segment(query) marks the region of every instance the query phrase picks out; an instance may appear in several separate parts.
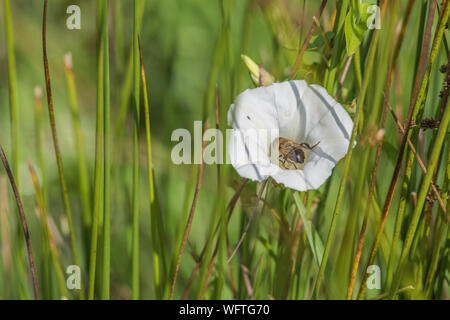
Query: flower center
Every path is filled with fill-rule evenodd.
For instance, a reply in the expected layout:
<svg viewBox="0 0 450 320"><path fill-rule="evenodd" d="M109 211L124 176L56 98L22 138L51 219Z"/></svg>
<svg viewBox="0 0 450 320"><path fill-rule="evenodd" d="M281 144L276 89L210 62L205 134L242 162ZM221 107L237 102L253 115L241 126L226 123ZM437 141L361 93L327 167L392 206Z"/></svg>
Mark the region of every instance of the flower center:
<svg viewBox="0 0 450 320"><path fill-rule="evenodd" d="M310 153L319 143L312 146L305 142L299 143L287 138L279 137L272 143L271 155L271 159L272 163L277 164L281 168L287 170L301 170L304 166Z"/></svg>

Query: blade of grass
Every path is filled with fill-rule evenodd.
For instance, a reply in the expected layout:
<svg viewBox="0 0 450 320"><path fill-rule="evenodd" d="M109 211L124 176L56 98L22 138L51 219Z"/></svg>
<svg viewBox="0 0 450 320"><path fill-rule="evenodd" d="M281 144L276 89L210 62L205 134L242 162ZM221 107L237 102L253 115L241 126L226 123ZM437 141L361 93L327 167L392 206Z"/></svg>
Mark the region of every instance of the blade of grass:
<svg viewBox="0 0 450 320"><path fill-rule="evenodd" d="M140 10L139 1L135 0L134 3L134 14L133 19L134 23L133 30L133 94L134 108L133 145L133 185L132 189L133 197L132 201L133 219L133 223L132 232L133 236L132 247L132 298L135 300L139 298L140 291L139 282L139 143L140 99L140 69L139 46L138 39Z"/></svg>
<svg viewBox="0 0 450 320"><path fill-rule="evenodd" d="M25 238L27 249L30 268L31 277L33 282L34 296L36 300L40 299L38 284L34 259L29 230L28 227L22 203L18 189L16 184L15 179L5 155L2 147L0 144L0 157L3 163L3 165L10 181L11 186L13 190L19 212Z"/></svg>
<svg viewBox="0 0 450 320"><path fill-rule="evenodd" d="M306 218L306 209L304 205L299 196L298 192L294 192L293 197L299 213L303 222L303 226L307 235L307 239L309 244L315 260L319 267L322 260L324 249L323 244L317 232L313 229L311 225L311 221Z"/></svg>
<svg viewBox="0 0 450 320"><path fill-rule="evenodd" d="M28 161L28 165L31 178L35 192L36 196L37 203L40 213L40 218L44 236L46 241L49 246L51 258L56 274L58 286L60 293L63 297L67 297L67 291L66 284L60 261L58 252L54 242L54 240L50 230L48 216L48 212L44 200L42 190L39 183L36 173L30 161Z"/></svg>
<svg viewBox="0 0 450 320"><path fill-rule="evenodd" d="M252 221L256 213L258 206L260 200L262 196L262 194L269 179L265 179L261 185L260 190L259 190L257 199L253 208L247 224L240 238L233 251L229 257L226 263L230 263L232 259L238 250L244 239L246 235L247 234Z"/></svg>
<svg viewBox="0 0 450 320"><path fill-rule="evenodd" d="M427 89L432 68L436 57L440 42L441 42L445 23L443 24L441 20L435 35L435 37L429 58L427 70L419 87L418 83L420 82L422 72L426 63L428 49L431 37L431 33L432 21L434 16L435 2L430 2L429 13L429 18L427 21L427 25L424 40L424 50L422 50L419 66L417 72L415 89L420 87L416 101L415 98L416 95L413 91L413 96L411 101L407 119L408 119L405 130L407 134L403 135L402 141L400 145L400 152L398 156L396 165L384 206L381 220L375 238L366 267L372 264L375 258L380 238L383 232L388 213L391 205L396 185L400 174L404 152L406 151L406 144L413 117L419 110L425 101L427 93ZM363 299L366 288L366 285L361 285L358 295L358 299ZM364 284L369 276L367 272L363 278L361 283ZM448 19L448 4L446 13Z"/></svg>
<svg viewBox="0 0 450 320"><path fill-rule="evenodd" d="M11 133L12 159L12 170L15 177L16 177L18 190L20 190L19 161L20 151L19 139L18 114L17 78L16 63L14 43L13 24L11 11L10 0L4 0L4 10L6 33L8 65L8 78L9 100L10 111ZM17 253L15 256L18 264L17 273L21 280L21 294L24 298L25 293L24 280L26 277L26 267L23 252L23 238L19 236L17 246ZM20 221L17 221L17 230L20 230Z"/></svg>
<svg viewBox="0 0 450 320"><path fill-rule="evenodd" d="M43 126L43 113L42 88L38 86L34 89L35 97L35 109L36 113L35 118L35 128L36 144L36 148L39 166L41 172L42 178L42 184L41 188L42 192L42 196L44 204L47 205L47 173L45 159L44 155Z"/></svg>
<svg viewBox="0 0 450 320"><path fill-rule="evenodd" d="M98 30L97 61L97 99L96 122L95 162L94 177L94 193L93 212L91 232L91 238L89 260L89 276L88 297L89 301L95 298L95 286L97 267L97 261L98 239L100 214L102 216L104 202L103 198L104 184L104 87L104 64L103 45L104 47L102 24L102 16L101 12L102 0L98 0L98 22L97 26Z"/></svg>
<svg viewBox="0 0 450 320"><path fill-rule="evenodd" d="M102 299L107 300L110 298L110 267L111 245L111 152L110 113L110 78L109 35L109 21L108 17L109 11L109 1L105 0L102 7L103 14L102 23L102 29L103 35L102 40L104 43L103 48L103 52L99 52L104 56L104 83L103 87L104 91L104 171L104 214L103 237L102 286Z"/></svg>
<svg viewBox="0 0 450 320"><path fill-rule="evenodd" d="M424 287L426 296L431 298L431 293L433 286L433 280L437 277L436 271L438 266L438 262L439 256L443 256L443 252L440 255L440 248L445 236L448 234L448 224L445 219L441 216L438 222L436 227L437 233L435 237L435 242L432 253L432 258L431 258L426 278ZM446 196L448 193L448 189L450 178L450 145L449 143L447 152L446 169L444 177L445 177L444 184L442 190L443 200L447 207L450 205ZM443 251L445 250L445 245L442 250Z"/></svg>
<svg viewBox="0 0 450 320"><path fill-rule="evenodd" d="M407 138L407 142L409 146L411 151L414 155L420 167L425 175L427 172L427 170L423 161L417 152L413 144L409 138ZM447 214L446 210L445 205L433 181L431 183L431 187L432 191L435 195L444 214ZM397 126L403 135L404 134L406 133L404 128L395 114L394 110L392 108L388 102L388 107L392 115Z"/></svg>
<svg viewBox="0 0 450 320"><path fill-rule="evenodd" d="M152 207L155 200L154 190L153 171L152 159L151 142L150 117L147 87L143 59L142 49L140 39L138 36L139 51L140 55L140 63L142 87L144 100L146 133L147 151L148 178L149 190L149 199L151 211L152 211ZM160 255L159 248L160 244L158 239L162 238L158 233L163 230L160 227L158 222L161 221L161 217L157 217L155 213L151 212L152 235L153 251L154 274L155 288L155 294L159 299L161 296Z"/></svg>
<svg viewBox="0 0 450 320"><path fill-rule="evenodd" d="M197 176L195 191L193 200L187 223L185 229L182 242L180 248L178 249L177 260L175 267L174 273L169 296L169 300L173 299L174 290L182 257L186 243L188 238L195 212L199 195L203 173L204 162L203 159L203 154L205 146L205 141L203 138L202 145L202 156L198 171ZM204 133L208 128L208 121L205 124Z"/></svg>
<svg viewBox="0 0 450 320"><path fill-rule="evenodd" d="M48 0L44 0L43 20L42 33L43 53L44 67L49 114L52 133L53 142L57 163L64 206L68 223L69 229L71 246L74 265L80 266L78 258L74 228L73 223L66 182L64 175L63 164L58 139L55 120L51 85L47 53L47 35L46 31L47 23L47 14ZM84 293L82 288L80 291L80 298L84 299Z"/></svg>
<svg viewBox="0 0 450 320"><path fill-rule="evenodd" d="M126 67L124 79L122 87L120 93L120 101L118 115L117 120L114 127L117 135L121 135L124 127L131 94L132 94L133 82L134 59L133 52L133 45L131 45ZM140 15L138 18L138 33L140 33L142 25L143 15L146 1L140 1Z"/></svg>
<svg viewBox="0 0 450 320"><path fill-rule="evenodd" d="M228 213L227 220L227 224L230 219L236 204L241 194L244 187L249 179L243 178L240 183L236 190L227 207ZM194 278L199 268L204 256L207 249L208 242L206 242L202 250L199 258L190 277L188 284L182 296L182 300L186 298L188 294ZM216 226L213 235L219 230L220 226L220 221ZM213 252L217 252L218 248L218 241ZM211 264L215 258L214 253L211 259ZM199 282L202 284L204 281Z"/></svg>
<svg viewBox="0 0 450 320"><path fill-rule="evenodd" d="M72 118L72 124L77 153L78 172L80 180L80 189L83 211L83 218L86 235L90 228L92 223L92 214L90 193L89 180L85 154L85 149L83 135L81 130L80 121L78 101L76 87L75 78L73 70L72 55L71 53L67 53L64 57L64 62L67 90L68 88L70 106Z"/></svg>
<svg viewBox="0 0 450 320"><path fill-rule="evenodd" d="M390 289L390 297L393 298L396 294L402 278L402 273L409 255L409 253L413 239L425 202L432 179L435 167L436 167L446 136L448 133L448 128L450 121L450 108L447 104L433 149L428 167L427 172L421 186L417 201L406 236L399 262L394 276L392 285ZM446 15L448 19L449 6L447 1L444 11L448 13Z"/></svg>
<svg viewBox="0 0 450 320"><path fill-rule="evenodd" d="M17 94L17 84L16 63L14 49L14 43L13 28L11 12L10 0L5 0L4 3L7 46L8 64L8 73L9 95L10 110L11 130L11 143L13 147L12 160L12 170L19 184L19 174L18 170L19 166L19 140L18 117ZM20 190L20 185L17 186Z"/></svg>
<svg viewBox="0 0 450 320"><path fill-rule="evenodd" d="M365 213L362 224L357 247L350 273L350 280L348 286L346 299L351 299L352 293L361 256L367 226L368 218L375 189L376 178L378 173L378 169L383 143L383 139L377 143L377 148L375 161L371 179L367 203L365 209ZM404 36L411 12L414 0L410 0L408 4L400 33L396 42L393 57L389 56L389 63L387 76L387 80L385 86L385 93L382 118L380 127L382 131L385 129L386 117L392 79L399 55L403 42Z"/></svg>
<svg viewBox="0 0 450 320"><path fill-rule="evenodd" d="M304 54L313 34L317 26L316 22L313 22L306 38L299 52L291 72L288 78L292 78L295 74L296 71L298 67L299 66ZM327 2L327 0L322 0L317 16L316 19L320 19Z"/></svg>
<svg viewBox="0 0 450 320"><path fill-rule="evenodd" d="M374 34L371 42L361 90L359 96L356 108L354 123L352 134L350 139L346 157L345 158L344 171L337 198L327 239L322 260L320 266L319 272L317 277L312 296L313 298L317 298L318 296L321 284L324 274L332 244L337 223L337 219L341 204L350 169L350 165L352 154L360 119L365 101L369 81L372 74L372 70L374 58L378 42L379 34L378 30L373 30ZM382 17L386 6L386 1L384 1L381 13Z"/></svg>
<svg viewBox="0 0 450 320"><path fill-rule="evenodd" d="M400 198L400 202L396 217L394 230L392 240L390 256L388 262L388 270L387 274L386 285L389 287L392 283L394 259L397 252L398 244L402 227L402 223L408 199L410 195L409 191L411 178L410 171L406 169L403 177L402 188ZM426 24L427 10L427 4L424 0L421 5L420 21L419 25L418 36L418 43L422 43L424 38L424 32ZM415 68L416 74L420 63L420 54L422 46L417 45L417 50ZM407 161L407 168L411 165L414 158L410 156Z"/></svg>

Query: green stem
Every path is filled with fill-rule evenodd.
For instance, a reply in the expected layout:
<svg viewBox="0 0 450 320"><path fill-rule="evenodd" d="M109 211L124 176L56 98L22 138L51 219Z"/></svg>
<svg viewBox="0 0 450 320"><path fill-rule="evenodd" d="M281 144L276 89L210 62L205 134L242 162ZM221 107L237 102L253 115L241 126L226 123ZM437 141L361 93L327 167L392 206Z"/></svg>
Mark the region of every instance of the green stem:
<svg viewBox="0 0 450 320"><path fill-rule="evenodd" d="M99 11L98 35L99 35L97 52L98 50L97 73L97 104L96 127L95 173L94 190L94 202L91 233L91 242L89 266L89 282L88 297L90 300L94 299L97 258L99 222L100 215L103 211L104 172L104 91L103 87L104 83L104 57L103 53L104 41L102 40L103 30L102 32L101 16ZM101 0L98 3L98 10L101 10L102 3Z"/></svg>
<svg viewBox="0 0 450 320"><path fill-rule="evenodd" d="M14 51L14 45L13 28L11 14L10 0L4 0L5 15L6 33L8 56L8 76L10 109L11 129L12 157L12 169L17 182L17 185L20 191L19 180L19 174L18 170L19 164L19 140L18 119L17 96L16 62Z"/></svg>
<svg viewBox="0 0 450 320"><path fill-rule="evenodd" d="M409 192L410 180L412 172L412 166L414 159L414 155L410 154L408 157L405 173L403 177L402 189L401 192L399 208L397 212L394 229L389 259L388 262L388 266L386 282L386 287L390 287L392 280L394 269L394 260L397 253L397 248L399 247L399 243L400 235L402 227L402 222L404 217L407 201L409 197ZM422 43L423 39L427 13L427 5L424 1L422 5L422 10L418 35L419 35L418 43ZM420 58L420 48L423 46L417 46L416 70L418 66Z"/></svg>
<svg viewBox="0 0 450 320"><path fill-rule="evenodd" d="M133 50L133 79L134 87L133 94L135 109L135 117L133 134L134 136L134 152L133 175L133 198L132 202L133 212L133 225L132 258L132 297L134 300L139 299L139 135L140 89L140 69L139 46L139 41L138 37L139 27L140 7L137 0L134 0L134 15Z"/></svg>
<svg viewBox="0 0 450 320"><path fill-rule="evenodd" d="M447 104L436 139L431 156L431 159L427 169L427 173L424 178L417 200L417 204L416 204L406 236L399 262L390 291L390 296L393 298L400 284L402 273L409 255L410 249L425 202L433 176L435 167L437 165L443 144L448 132L447 132L450 121L450 109ZM449 6L447 1L445 10L448 19Z"/></svg>
<svg viewBox="0 0 450 320"><path fill-rule="evenodd" d="M369 80L372 73L372 69L379 36L379 31L375 29L375 33L371 45L363 80L362 87L356 109L355 120L345 160L343 177L342 178L333 214L330 228L323 256L313 293L313 298L317 298L323 278L329 255L334 239L334 235L337 224L337 219L344 193L345 187L349 173L354 144L366 96Z"/></svg>
<svg viewBox="0 0 450 320"><path fill-rule="evenodd" d="M148 96L145 72L144 68L142 50L140 44L140 40L139 38L140 56L141 77L142 83L142 87L144 100L146 133L148 174L149 192L149 198L151 214L152 235L153 253L154 273L155 289L155 293L158 298L161 298L160 259L160 253L159 248L160 244L158 239L160 239L159 233L163 231L159 223L162 220L156 215L160 212L155 208L155 198L152 163L151 140L150 120Z"/></svg>
<svg viewBox="0 0 450 320"><path fill-rule="evenodd" d="M69 230L74 265L80 266L77 251L75 233L69 200L66 182L64 174L62 158L59 146L58 137L56 127L53 103L51 86L48 62L47 53L46 24L48 0L45 0L44 4L43 27L42 35L43 47L44 68L45 74L48 104L49 114L53 140L54 149L56 157L63 201L65 209ZM84 294L82 287L80 290L80 298L84 299Z"/></svg>
<svg viewBox="0 0 450 320"><path fill-rule="evenodd" d="M372 264L375 259L380 240L383 233L384 227L392 200L395 188L395 185L398 178L402 162L403 154L406 150L406 142L411 133L409 131L411 120L416 118L417 114L422 110L426 99L428 86L431 73L438 50L443 34L445 23L442 23L442 19L441 19L436 33L431 51L427 69L420 86L420 90L418 91L417 100L415 97L416 88L413 92L413 96L411 100L410 110L408 112L408 118L406 128L406 133L403 137L400 147L400 154L397 160L396 166L383 210L383 213L381 221L376 233L375 237L366 267ZM365 284L369 276L368 272L363 277L358 295L358 299L363 299L366 289ZM430 37L432 20L427 22L426 38L424 40L424 45L428 47L428 42L427 38ZM421 70L425 64L426 53L424 49L421 54L420 62L423 66L419 66L417 74L421 74ZM429 11L429 19L433 18L433 13ZM432 10L434 3L430 2L430 8L429 10ZM414 87L419 89L419 85L417 82ZM447 19L448 17L448 9L447 11Z"/></svg>
<svg viewBox="0 0 450 320"><path fill-rule="evenodd" d="M74 72L73 73L72 57L70 53L64 57L66 81L69 97L72 119L72 123L77 153L78 172L80 180L80 189L83 212L83 218L85 229L87 232L92 224L91 209L91 203L89 182L88 173L86 162L84 143L80 123L79 109L77 95Z"/></svg>
<svg viewBox="0 0 450 320"><path fill-rule="evenodd" d="M102 54L104 58L104 120L104 203L103 247L102 284L102 299L106 300L110 298L110 255L111 247L110 243L111 239L111 205L110 192L111 188L110 184L111 176L111 151L110 116L110 83L109 50L109 29L108 14L109 2L108 0L104 0L102 11L103 11L102 28L103 37L102 41L104 42Z"/></svg>

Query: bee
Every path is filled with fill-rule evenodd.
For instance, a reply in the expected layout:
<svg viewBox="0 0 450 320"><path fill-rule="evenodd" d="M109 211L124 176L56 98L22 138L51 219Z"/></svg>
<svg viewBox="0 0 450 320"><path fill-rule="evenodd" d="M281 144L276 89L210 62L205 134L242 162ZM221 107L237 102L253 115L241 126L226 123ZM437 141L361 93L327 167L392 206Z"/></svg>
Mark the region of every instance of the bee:
<svg viewBox="0 0 450 320"><path fill-rule="evenodd" d="M286 169L291 169L295 168L295 170L301 169L306 161L307 155L306 155L308 150L311 151L315 149L320 142L320 141L312 146L305 142L297 143L287 138L279 137L278 140L278 147L279 153L278 160L279 158L280 167L284 167Z"/></svg>

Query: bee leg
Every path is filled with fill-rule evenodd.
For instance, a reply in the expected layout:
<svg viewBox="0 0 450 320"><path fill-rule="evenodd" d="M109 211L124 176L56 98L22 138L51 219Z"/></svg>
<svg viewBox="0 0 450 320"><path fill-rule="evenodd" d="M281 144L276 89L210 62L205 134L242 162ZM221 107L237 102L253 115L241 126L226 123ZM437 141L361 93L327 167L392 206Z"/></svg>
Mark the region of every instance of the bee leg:
<svg viewBox="0 0 450 320"><path fill-rule="evenodd" d="M280 161L285 169L287 169L286 165L286 161L290 162L289 161L287 158L287 156L280 155L279 158L281 157L281 160Z"/></svg>
<svg viewBox="0 0 450 320"><path fill-rule="evenodd" d="M312 146L311 146L307 143L303 142L305 143L301 143L301 147L302 146L310 150L312 150L319 145L320 141L318 142Z"/></svg>
<svg viewBox="0 0 450 320"><path fill-rule="evenodd" d="M285 157L284 159L283 155L280 154L278 158L281 165L282 164L284 167L285 165Z"/></svg>
<svg viewBox="0 0 450 320"><path fill-rule="evenodd" d="M311 147L311 151L312 150L317 147L320 143L320 141L319 141Z"/></svg>

